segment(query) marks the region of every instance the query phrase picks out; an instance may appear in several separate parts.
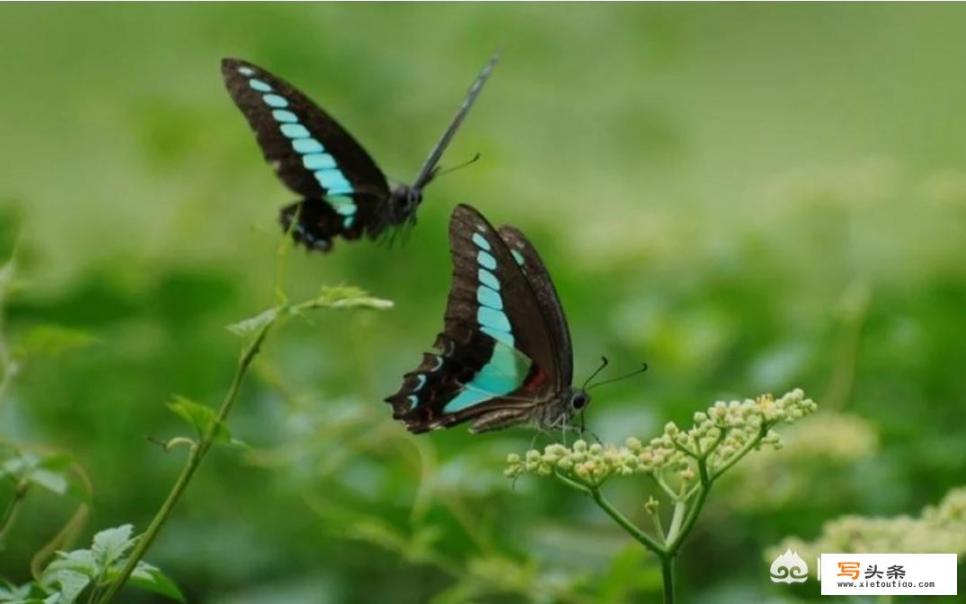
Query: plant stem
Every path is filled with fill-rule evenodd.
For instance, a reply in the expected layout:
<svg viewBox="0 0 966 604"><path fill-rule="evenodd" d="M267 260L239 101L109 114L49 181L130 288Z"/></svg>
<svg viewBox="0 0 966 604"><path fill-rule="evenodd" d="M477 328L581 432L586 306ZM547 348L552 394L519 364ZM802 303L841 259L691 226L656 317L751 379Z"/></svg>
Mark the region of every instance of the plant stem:
<svg viewBox="0 0 966 604"><path fill-rule="evenodd" d="M673 604L674 600L674 582L673 571L675 555L666 555L660 557L662 569L663 597L664 604Z"/></svg>
<svg viewBox="0 0 966 604"><path fill-rule="evenodd" d="M666 534L665 543L668 544L674 541L679 533L686 513L688 510L686 502L683 500L678 500L675 504L671 522Z"/></svg>
<svg viewBox="0 0 966 604"><path fill-rule="evenodd" d="M190 451L186 463L164 502L137 543L116 580L112 582L97 604L108 604L123 586L156 538L183 494L204 457L211 447L218 429L227 418L238 396L241 385L266 336L274 324L274 319L261 326L241 355L235 375L217 414L217 421L211 424L202 438Z"/></svg>
<svg viewBox="0 0 966 604"><path fill-rule="evenodd" d="M603 497L598 485L590 485L571 478L556 471L556 477L566 484L592 497L596 504L600 507L627 532L647 548L660 556L664 554L664 547L629 520L607 500Z"/></svg>
<svg viewBox="0 0 966 604"><path fill-rule="evenodd" d="M29 487L29 483L21 482L16 485L11 499L0 516L0 542L4 537L12 525L18 508L24 498Z"/></svg>
<svg viewBox="0 0 966 604"><path fill-rule="evenodd" d="M736 463L755 447L759 445L760 442L768 432L773 424L762 422L756 437L751 439L723 465L715 469L710 478L710 480L716 479Z"/></svg>
<svg viewBox="0 0 966 604"><path fill-rule="evenodd" d="M600 507L616 522L627 532L646 547L659 556L665 555L665 548L649 535L634 524L628 519L607 500L603 496L598 488L592 486L588 491L599 507Z"/></svg>

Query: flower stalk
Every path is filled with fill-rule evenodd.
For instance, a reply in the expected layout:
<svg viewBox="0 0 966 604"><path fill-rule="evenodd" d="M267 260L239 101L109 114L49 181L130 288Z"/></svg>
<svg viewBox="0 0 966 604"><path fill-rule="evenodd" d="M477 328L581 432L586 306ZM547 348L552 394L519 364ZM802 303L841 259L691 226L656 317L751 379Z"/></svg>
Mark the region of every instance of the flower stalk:
<svg viewBox="0 0 966 604"><path fill-rule="evenodd" d="M697 521L715 481L751 451L767 446L776 449L782 446L781 438L771 429L776 425L795 421L814 412L817 406L798 389L776 400L769 395L743 401L719 402L707 410L694 415L694 425L685 431L672 422L666 425L662 436L651 439L647 445L635 438L629 438L623 446L592 444L579 439L569 448L560 444L549 445L542 450L529 450L524 457L514 454L508 456L505 474L514 479L525 473L553 477L588 496L623 530L657 556L662 568L663 598L665 604L674 604L674 563ZM657 494L669 499L673 505L670 519L665 532L657 499L650 497L644 507L654 526L653 534L638 526L613 505L602 493L602 487L612 476L649 475L658 486Z"/></svg>

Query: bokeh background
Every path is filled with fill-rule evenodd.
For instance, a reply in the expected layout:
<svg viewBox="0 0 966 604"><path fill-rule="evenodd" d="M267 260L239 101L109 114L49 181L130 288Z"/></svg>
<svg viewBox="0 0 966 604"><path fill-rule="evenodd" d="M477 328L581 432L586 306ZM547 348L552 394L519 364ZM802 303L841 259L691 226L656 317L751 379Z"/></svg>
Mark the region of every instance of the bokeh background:
<svg viewBox="0 0 966 604"><path fill-rule="evenodd" d="M292 300L313 295L322 284L352 283L397 303L390 313L322 313L273 333L230 423L251 449L216 449L203 467L148 558L177 580L193 603L222 604L365 602L655 602L660 579L654 561L585 499L556 483L525 478L512 485L501 475L505 456L531 444L525 429L473 437L460 429L413 438L394 422L384 402L440 329L450 273L445 224L455 203L472 202L498 224L511 221L531 236L554 276L572 327L578 379L587 375L605 353L618 371L648 360L648 375L597 391L587 422L605 442L656 435L667 420L683 422L714 401L803 387L822 411L797 427L786 450L750 458L714 494L680 563L682 597L689 602L791 602L817 598L815 582L799 589L770 584L764 552L787 535L815 538L824 521L845 514L914 515L966 480L966 41L966 7L930 5L268 5L32 6L0 5L0 233L6 257L18 237L16 288L4 299L7 347L31 351L0 401L0 438L26 449L69 451L93 483L90 514L77 546L98 529L130 522L143 529L175 478L184 452L163 453L148 437L168 438L186 430L162 404L174 393L216 405L230 379L241 342L223 328L274 303L278 207L294 199L275 179L221 83L219 58L245 57L293 81L344 123L394 179L410 180L478 70L496 48L504 57L443 163L456 164L480 151L482 160L433 184L406 246L340 243L332 255L289 254L284 280ZM27 581L30 557L67 521L75 503L38 490L32 493L0 553L0 576ZM651 485L641 478L615 484L611 495L639 521ZM125 602L156 601L132 591Z"/></svg>

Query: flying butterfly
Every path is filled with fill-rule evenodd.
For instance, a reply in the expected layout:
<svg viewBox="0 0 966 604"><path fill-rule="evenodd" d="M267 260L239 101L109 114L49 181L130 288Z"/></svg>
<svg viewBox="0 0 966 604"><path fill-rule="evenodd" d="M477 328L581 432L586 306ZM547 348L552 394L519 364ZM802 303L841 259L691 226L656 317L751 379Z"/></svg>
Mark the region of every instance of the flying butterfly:
<svg viewBox="0 0 966 604"><path fill-rule="evenodd" d="M361 145L333 118L300 91L280 78L249 62L232 58L222 59L221 69L229 93L251 126L266 159L275 170L280 180L302 199L280 209L280 221L284 229L309 250L330 251L336 235L352 241L365 235L374 240L391 227L415 221L415 211L422 200L423 190L437 174L439 161L481 90L497 61L495 55L478 75L450 124L431 151L412 184L389 184L387 178Z"/></svg>
<svg viewBox="0 0 966 604"><path fill-rule="evenodd" d="M554 285L535 248L519 230L507 225L495 229L478 211L467 205L459 205L452 213L449 229L450 245L454 269L442 333L437 336L433 353L426 353L417 369L405 374L399 391L385 400L392 405L394 418L402 421L411 432L419 433L469 422L472 433L493 430L525 423L544 431L565 430L591 401L586 386L572 387L573 359L569 328Z"/></svg>

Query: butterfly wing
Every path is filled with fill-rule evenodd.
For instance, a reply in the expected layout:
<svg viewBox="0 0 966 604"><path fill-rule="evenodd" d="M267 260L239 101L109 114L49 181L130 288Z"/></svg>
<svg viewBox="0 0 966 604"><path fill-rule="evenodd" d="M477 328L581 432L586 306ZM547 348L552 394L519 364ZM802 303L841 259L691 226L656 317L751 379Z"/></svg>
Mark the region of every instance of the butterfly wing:
<svg viewBox="0 0 966 604"><path fill-rule="evenodd" d="M326 195L350 195L360 193L383 197L388 196L389 189L385 176L361 145L334 119L300 91L280 78L251 63L237 59L227 58L222 60L222 72L228 92L249 123L267 160L287 187L306 198L316 199Z"/></svg>
<svg viewBox="0 0 966 604"><path fill-rule="evenodd" d="M424 188L435 176L440 159L453 138L482 89L498 60L498 55L494 55L483 68L469 89L455 116L441 137L431 150L427 158L423 164L413 184L413 188L419 190Z"/></svg>
<svg viewBox="0 0 966 604"><path fill-rule="evenodd" d="M569 327L555 287L545 266L535 248L519 230L510 225L502 225L498 230L500 236L509 248L514 259L521 267L534 293L542 315L550 321L551 325L549 332L553 340L553 349L557 354L557 371L556 376L560 381L556 385L559 391L571 385L573 374L573 352Z"/></svg>
<svg viewBox="0 0 966 604"><path fill-rule="evenodd" d="M357 141L327 113L296 88L256 65L236 59L225 58L222 62L222 73L229 93L251 127L266 159L286 186L305 199L282 209L280 218L284 228L291 231L294 238L311 249L326 251L331 248L331 241L337 234L353 240L365 232L374 237L385 228L384 203L389 197L389 186L383 173Z"/></svg>
<svg viewBox="0 0 966 604"><path fill-rule="evenodd" d="M393 405L395 418L402 420L413 433L455 425L471 419L478 428L485 421L486 429L527 421L537 405L556 392L555 386L561 382L559 356L553 349L556 338L551 333L556 324L552 318L544 316L537 295L511 251L498 232L473 208L462 204L454 210L450 224L450 240L454 271L444 322L444 331L436 338L435 352L426 354L418 368L406 374L400 391L385 400Z"/></svg>

